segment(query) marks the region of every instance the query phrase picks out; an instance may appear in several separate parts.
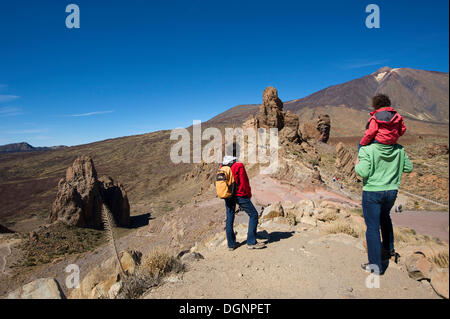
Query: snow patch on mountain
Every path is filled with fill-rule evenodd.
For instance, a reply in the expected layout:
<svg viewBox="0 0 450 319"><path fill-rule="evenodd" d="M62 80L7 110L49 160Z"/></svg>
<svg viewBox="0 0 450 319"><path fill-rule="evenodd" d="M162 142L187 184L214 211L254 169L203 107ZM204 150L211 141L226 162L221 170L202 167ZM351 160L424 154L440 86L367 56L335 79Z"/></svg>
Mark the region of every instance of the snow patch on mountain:
<svg viewBox="0 0 450 319"><path fill-rule="evenodd" d="M375 80L376 78L377 82L381 82L385 76L388 72L382 72L380 73L376 75L375 76Z"/></svg>

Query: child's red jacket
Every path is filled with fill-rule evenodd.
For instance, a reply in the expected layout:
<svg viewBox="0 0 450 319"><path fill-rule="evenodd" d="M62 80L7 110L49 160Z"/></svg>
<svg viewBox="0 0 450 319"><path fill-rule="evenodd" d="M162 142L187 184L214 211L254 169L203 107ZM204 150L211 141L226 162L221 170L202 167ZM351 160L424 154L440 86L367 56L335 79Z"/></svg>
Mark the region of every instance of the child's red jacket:
<svg viewBox="0 0 450 319"><path fill-rule="evenodd" d="M378 142L384 144L388 144L392 145L397 143L398 138L404 134L406 130L402 116L396 112L394 108L390 107L385 107L376 110L370 113L371 117L369 120L367 129L365 132L364 136L360 142L361 145L367 145L371 143L374 139Z"/></svg>

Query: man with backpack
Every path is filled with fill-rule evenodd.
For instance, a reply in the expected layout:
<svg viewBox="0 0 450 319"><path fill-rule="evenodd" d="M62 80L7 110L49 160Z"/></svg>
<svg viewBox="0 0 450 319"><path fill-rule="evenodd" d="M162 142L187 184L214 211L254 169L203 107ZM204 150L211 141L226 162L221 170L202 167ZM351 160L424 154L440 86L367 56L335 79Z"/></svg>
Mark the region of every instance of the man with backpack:
<svg viewBox="0 0 450 319"><path fill-rule="evenodd" d="M236 156L225 156L221 165L217 173L216 184L217 195L225 200L226 210L226 234L229 251L232 251L238 247L233 227L237 204L249 215L249 219L247 239L247 249L258 249L265 248L264 243L258 243L256 239L258 220L258 213L251 201L251 189L248 177L243 163L237 161ZM233 155L236 155L235 146L233 149Z"/></svg>

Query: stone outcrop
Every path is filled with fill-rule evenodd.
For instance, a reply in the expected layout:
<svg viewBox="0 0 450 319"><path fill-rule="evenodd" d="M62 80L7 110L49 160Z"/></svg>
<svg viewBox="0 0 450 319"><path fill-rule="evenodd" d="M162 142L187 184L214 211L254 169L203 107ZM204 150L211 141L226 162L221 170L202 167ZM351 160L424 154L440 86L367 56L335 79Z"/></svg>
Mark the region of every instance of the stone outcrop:
<svg viewBox="0 0 450 319"><path fill-rule="evenodd" d="M283 217L284 215L283 207L282 207L280 202L277 202L265 208L264 209L261 216L262 219L270 219L278 217Z"/></svg>
<svg viewBox="0 0 450 319"><path fill-rule="evenodd" d="M126 191L121 183L116 184L111 177L104 176L99 179L102 198L104 203L109 207L112 214L117 224L123 226L129 226L130 222L130 207Z"/></svg>
<svg viewBox="0 0 450 319"><path fill-rule="evenodd" d="M313 184L317 184L320 185L324 183L322 178L320 172L316 166L314 166L313 171L313 173L311 177L311 181Z"/></svg>
<svg viewBox="0 0 450 319"><path fill-rule="evenodd" d="M283 102L279 99L277 90L273 87L267 87L263 93L263 102L260 107L259 113L256 117L260 128L278 128L279 131L284 127L284 123Z"/></svg>
<svg viewBox="0 0 450 319"><path fill-rule="evenodd" d="M284 126L280 132L279 134L281 142L285 141L293 143L297 143L301 141L301 137L299 133L299 118L296 114L292 113L288 110L284 115Z"/></svg>
<svg viewBox="0 0 450 319"><path fill-rule="evenodd" d="M318 118L317 125L317 129L320 133L320 137L319 140L324 143L328 143L327 142L329 138L331 126L331 122L330 118L328 114L320 114Z"/></svg>
<svg viewBox="0 0 450 319"><path fill-rule="evenodd" d="M444 298L449 299L449 269L447 268L433 268L430 275L430 279L432 288L433 288L438 295Z"/></svg>
<svg viewBox="0 0 450 319"><path fill-rule="evenodd" d="M352 223L357 223L364 224L364 220L360 220L356 222L352 220L351 215L347 212L345 208L341 203L328 201L315 201L308 199L303 199L296 203L288 201L282 203L276 202L265 208L260 219L261 226L266 226L272 221L274 222L295 225L299 223L314 226L321 224L330 223L337 220L345 220Z"/></svg>
<svg viewBox="0 0 450 319"><path fill-rule="evenodd" d="M64 299L65 297L58 283L55 279L51 278L41 278L31 282L8 294L7 298L10 299Z"/></svg>
<svg viewBox="0 0 450 319"><path fill-rule="evenodd" d="M277 90L273 87L267 87L263 93L263 102L260 107L259 112L256 116L251 116L243 123L243 129L254 128L254 129L263 128L268 129L273 128L277 128L279 132L279 139L282 145L286 142L297 143L301 142L301 136L299 132L299 117L295 114L289 111L285 112L283 110L283 102L279 99Z"/></svg>
<svg viewBox="0 0 450 319"><path fill-rule="evenodd" d="M419 252L415 252L415 253L407 257L405 263L408 274L410 278L420 281L421 280L430 280L430 277L433 266L427 259L423 253Z"/></svg>
<svg viewBox="0 0 450 319"><path fill-rule="evenodd" d="M82 280L78 288L73 288L69 295L69 299L91 299L108 298L112 299L117 296L122 286L121 270L115 257L111 257L100 264L92 268L89 272ZM133 274L139 264L142 255L140 252L130 251L124 251L119 254L120 261L124 270L127 275Z"/></svg>
<svg viewBox="0 0 450 319"><path fill-rule="evenodd" d="M336 176L342 179L347 179L350 181L358 181L357 175L355 171L355 167L354 163L356 158L354 154L347 150L341 141L336 147L337 158L335 163L336 171Z"/></svg>
<svg viewBox="0 0 450 319"><path fill-rule="evenodd" d="M331 121L329 115L325 114L320 114L317 119L317 121L309 121L302 124L300 129L302 138L305 140L316 140L327 144L330 135Z"/></svg>
<svg viewBox="0 0 450 319"><path fill-rule="evenodd" d="M432 262L432 258L441 252L448 252L448 246L444 246L435 244L429 245L417 246L408 245L400 248L398 251L400 255L400 262L404 265L409 276L411 278L418 281L428 281L436 293L443 298L449 298L449 273L448 268L443 268L435 263Z"/></svg>
<svg viewBox="0 0 450 319"><path fill-rule="evenodd" d="M122 185L116 183L109 177L102 177L99 181L92 159L87 156L80 156L74 162L72 166L67 169L65 178L61 179L58 184L58 190L56 199L53 204L50 219L51 222L58 220L72 226L102 228L101 208L104 203L111 210L118 226L129 226L129 222L130 208L126 192Z"/></svg>

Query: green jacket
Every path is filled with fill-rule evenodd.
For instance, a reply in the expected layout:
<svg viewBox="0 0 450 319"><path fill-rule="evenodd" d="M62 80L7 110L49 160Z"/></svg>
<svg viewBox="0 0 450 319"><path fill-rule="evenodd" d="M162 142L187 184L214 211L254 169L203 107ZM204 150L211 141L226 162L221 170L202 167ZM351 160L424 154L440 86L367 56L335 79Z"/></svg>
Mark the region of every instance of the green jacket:
<svg viewBox="0 0 450 319"><path fill-rule="evenodd" d="M388 145L376 143L369 144L371 145L361 147L358 154L359 162L355 167L356 173L363 178L363 191L374 191L397 190L401 182L402 172L410 173L413 169L413 165L404 150L403 146L398 144L392 145Z"/></svg>

